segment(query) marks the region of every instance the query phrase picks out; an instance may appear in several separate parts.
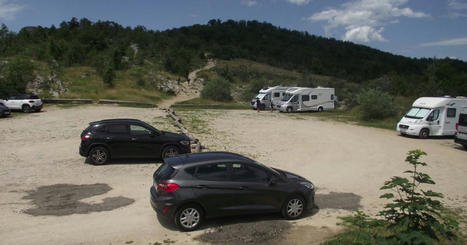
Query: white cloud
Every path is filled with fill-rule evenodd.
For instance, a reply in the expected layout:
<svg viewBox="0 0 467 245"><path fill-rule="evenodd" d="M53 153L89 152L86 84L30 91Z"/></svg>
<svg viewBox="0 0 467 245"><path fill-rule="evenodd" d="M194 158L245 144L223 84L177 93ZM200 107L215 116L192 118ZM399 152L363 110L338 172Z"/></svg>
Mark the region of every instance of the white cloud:
<svg viewBox="0 0 467 245"><path fill-rule="evenodd" d="M15 17L18 12L24 8L24 6L16 4L10 3L9 4L7 0L0 0L0 19L10 20L15 18Z"/></svg>
<svg viewBox="0 0 467 245"><path fill-rule="evenodd" d="M288 2L293 4L302 5L307 4L312 0L285 0Z"/></svg>
<svg viewBox="0 0 467 245"><path fill-rule="evenodd" d="M448 7L452 9L459 10L467 9L467 3L462 3L457 0L448 0Z"/></svg>
<svg viewBox="0 0 467 245"><path fill-rule="evenodd" d="M241 3L248 6L249 7L251 7L257 4L257 1L255 0L242 0Z"/></svg>
<svg viewBox="0 0 467 245"><path fill-rule="evenodd" d="M423 43L419 45L423 47L440 46L454 46L467 45L467 37L463 37L465 38L457 38L444 40L436 42L433 42Z"/></svg>
<svg viewBox="0 0 467 245"><path fill-rule="evenodd" d="M462 17L467 17L467 4L466 2L462 3L457 0L448 0L448 16L455 18Z"/></svg>
<svg viewBox="0 0 467 245"><path fill-rule="evenodd" d="M406 4L409 0L356 0L356 1L345 3L338 8L330 8L314 14L306 19L310 21L326 21L325 29L326 33L335 28L344 27L346 31L342 38L345 40L361 42L380 41L387 41L382 35L385 25L394 23L398 23L400 17L417 18L427 17L428 15L422 12L416 12L409 8L401 8L402 5Z"/></svg>
<svg viewBox="0 0 467 245"><path fill-rule="evenodd" d="M387 40L381 35L381 33L384 29L385 28L381 28L377 30L375 28L368 26L358 26L360 27L349 28L345 34L343 38L344 40L348 40L360 42L369 42L372 40L376 41L380 41L382 42Z"/></svg>

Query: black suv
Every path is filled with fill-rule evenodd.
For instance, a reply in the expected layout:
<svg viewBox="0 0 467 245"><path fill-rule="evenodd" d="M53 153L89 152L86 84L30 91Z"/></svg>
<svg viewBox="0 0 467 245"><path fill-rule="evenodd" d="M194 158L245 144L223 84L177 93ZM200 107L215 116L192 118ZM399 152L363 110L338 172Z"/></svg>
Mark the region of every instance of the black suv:
<svg viewBox="0 0 467 245"><path fill-rule="evenodd" d="M286 219L296 219L302 216L305 210L313 209L315 191L312 183L300 176L284 171L267 167L251 159L237 154L225 152L208 152L202 153L188 154L164 159L164 164L160 166L153 176L153 185L150 189L152 207L158 214L170 218L181 230L188 231L194 230L199 227L204 218L235 215L252 213L281 212Z"/></svg>
<svg viewBox="0 0 467 245"><path fill-rule="evenodd" d="M142 121L134 119L111 119L88 123L89 127L84 130L81 134L81 142L79 152L81 156L87 157L92 163L97 165L104 164L111 158L162 158L175 156L179 154L190 152L190 141L188 137L173 133L161 131Z"/></svg>

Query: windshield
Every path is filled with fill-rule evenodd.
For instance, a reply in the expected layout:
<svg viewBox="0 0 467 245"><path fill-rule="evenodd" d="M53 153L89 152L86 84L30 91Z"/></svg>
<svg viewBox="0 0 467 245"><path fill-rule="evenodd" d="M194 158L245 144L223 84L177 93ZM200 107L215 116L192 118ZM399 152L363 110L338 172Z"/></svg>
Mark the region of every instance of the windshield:
<svg viewBox="0 0 467 245"><path fill-rule="evenodd" d="M284 93L283 98L282 97L281 101L287 101L294 95L289 93Z"/></svg>
<svg viewBox="0 0 467 245"><path fill-rule="evenodd" d="M410 118L421 119L425 117L431 110L432 109L422 108L414 107L409 110L409 111L405 116L405 117Z"/></svg>
<svg viewBox="0 0 467 245"><path fill-rule="evenodd" d="M267 94L263 93L259 93L255 98L257 98L261 100L262 98L263 100L263 97Z"/></svg>

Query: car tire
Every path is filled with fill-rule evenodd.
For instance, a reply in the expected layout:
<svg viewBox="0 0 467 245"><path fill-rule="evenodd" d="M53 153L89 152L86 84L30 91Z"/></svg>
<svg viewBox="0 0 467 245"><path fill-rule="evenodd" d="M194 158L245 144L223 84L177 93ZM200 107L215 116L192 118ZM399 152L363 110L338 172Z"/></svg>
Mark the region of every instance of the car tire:
<svg viewBox="0 0 467 245"><path fill-rule="evenodd" d="M92 148L89 153L88 158L91 162L92 164L97 165L102 165L106 163L107 163L110 158L110 155L108 151L105 147L98 146Z"/></svg>
<svg viewBox="0 0 467 245"><path fill-rule="evenodd" d="M419 138L424 139L428 138L429 136L429 130L425 128L424 128L422 129L421 129L419 134Z"/></svg>
<svg viewBox="0 0 467 245"><path fill-rule="evenodd" d="M318 112L323 112L323 107L318 107Z"/></svg>
<svg viewBox="0 0 467 245"><path fill-rule="evenodd" d="M463 146L466 151L467 149L467 144L464 144Z"/></svg>
<svg viewBox="0 0 467 245"><path fill-rule="evenodd" d="M28 105L26 104L22 106L22 110L24 113L28 113L31 112L31 107Z"/></svg>
<svg viewBox="0 0 467 245"><path fill-rule="evenodd" d="M166 146L163 150L161 156L162 159L170 157L172 157L176 156L180 154L180 151L178 147L171 145L170 146Z"/></svg>
<svg viewBox="0 0 467 245"><path fill-rule="evenodd" d="M201 224L203 220L203 212L200 206L195 204L190 204L192 205L186 205L182 207L176 212L175 217L175 224L180 230L185 231L192 231L197 229Z"/></svg>
<svg viewBox="0 0 467 245"><path fill-rule="evenodd" d="M303 198L297 195L287 198L283 205L282 210L282 214L284 218L291 220L300 218L304 213L306 204Z"/></svg>
<svg viewBox="0 0 467 245"><path fill-rule="evenodd" d="M286 111L288 112L286 113L290 113L294 110L293 109L292 107L287 107Z"/></svg>

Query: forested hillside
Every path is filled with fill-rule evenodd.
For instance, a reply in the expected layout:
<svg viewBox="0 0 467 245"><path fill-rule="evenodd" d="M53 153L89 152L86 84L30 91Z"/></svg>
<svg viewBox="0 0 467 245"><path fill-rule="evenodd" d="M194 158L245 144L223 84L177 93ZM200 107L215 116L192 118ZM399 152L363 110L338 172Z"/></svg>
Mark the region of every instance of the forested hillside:
<svg viewBox="0 0 467 245"><path fill-rule="evenodd" d="M1 62L0 67L0 89L3 94L16 90L13 80L21 81L22 78L15 77L11 70L25 69L29 72L34 69L27 62L33 59L48 67L51 71L80 66L91 67L100 78L110 87L114 86L113 81L121 71L143 67L177 76L186 77L189 71L205 62L208 57L225 60L244 59L299 72L306 81L312 74L331 76L365 87L376 88L394 95L414 96L467 95L467 63L459 60L447 59L416 59L395 55L357 44L311 35L305 32L294 31L255 21L227 21L211 20L205 25L197 25L162 31L147 30L143 25L131 28L107 21L92 22L86 19L73 18L57 27L25 27L17 33L10 32L4 24L0 30L0 59L12 62ZM135 79L144 79L144 74L138 74ZM246 76L244 82L250 82ZM24 86L18 86L19 91ZM7 67L15 64L13 68Z"/></svg>

